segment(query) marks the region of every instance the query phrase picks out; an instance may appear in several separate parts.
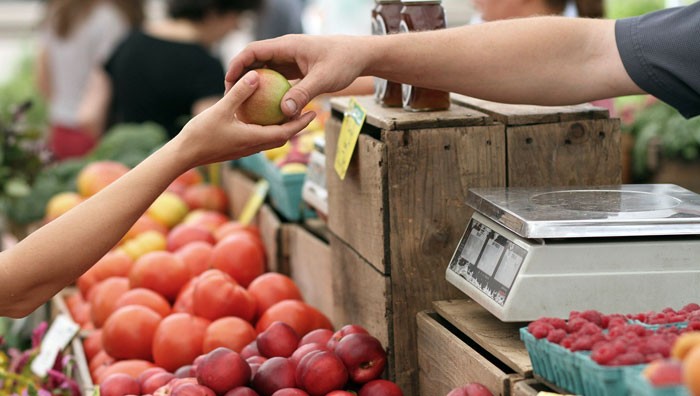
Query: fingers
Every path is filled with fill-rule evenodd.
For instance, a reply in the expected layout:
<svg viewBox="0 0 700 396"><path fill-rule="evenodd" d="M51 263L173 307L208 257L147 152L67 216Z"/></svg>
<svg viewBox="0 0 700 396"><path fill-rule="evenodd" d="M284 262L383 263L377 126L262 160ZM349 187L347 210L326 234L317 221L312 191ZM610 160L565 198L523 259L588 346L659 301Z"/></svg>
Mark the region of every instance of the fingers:
<svg viewBox="0 0 700 396"><path fill-rule="evenodd" d="M281 106L283 113L289 117L293 117L311 101L314 97L327 92L322 81L321 81L312 73L303 78L284 95Z"/></svg>
<svg viewBox="0 0 700 396"><path fill-rule="evenodd" d="M250 71L234 84L230 91L226 93L222 101L224 101L228 107L234 111L257 89L259 81L259 75L254 71Z"/></svg>

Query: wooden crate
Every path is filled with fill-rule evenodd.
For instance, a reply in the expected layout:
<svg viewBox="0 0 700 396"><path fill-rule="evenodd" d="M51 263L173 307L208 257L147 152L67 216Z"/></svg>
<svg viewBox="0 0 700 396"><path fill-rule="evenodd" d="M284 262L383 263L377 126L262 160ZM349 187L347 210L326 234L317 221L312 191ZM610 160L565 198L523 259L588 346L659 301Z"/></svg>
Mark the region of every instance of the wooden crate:
<svg viewBox="0 0 700 396"><path fill-rule="evenodd" d="M338 276L347 275L345 287L333 287L338 319L348 319L363 325L383 325L392 352L390 373L408 395L418 394L415 317L418 312L430 308L433 301L459 297L464 295L445 281L444 271L472 212L465 202L468 189L473 187L596 184L620 183L619 122L607 118L607 111L585 106L566 108L540 108L536 114L534 108L514 106L488 113L458 105L441 112L413 113L377 106L371 97L358 97L358 101L368 112L344 181L334 172L334 160L343 115L350 98L336 98L331 101L333 112L326 125L326 158L329 211L328 224L334 263L343 262L342 274L334 273L334 282L339 286ZM347 285L355 285L366 291L358 272L372 277L378 289L369 293L375 300ZM369 307L373 309L361 312L355 307ZM346 268L351 265L365 265L361 268Z"/></svg>
<svg viewBox="0 0 700 396"><path fill-rule="evenodd" d="M332 278L333 280L332 269L331 250L328 243L300 225L293 224L286 228L283 234L284 257L289 269L289 274L299 288L305 301L325 314L337 328L340 324L334 318L335 312L333 303Z"/></svg>

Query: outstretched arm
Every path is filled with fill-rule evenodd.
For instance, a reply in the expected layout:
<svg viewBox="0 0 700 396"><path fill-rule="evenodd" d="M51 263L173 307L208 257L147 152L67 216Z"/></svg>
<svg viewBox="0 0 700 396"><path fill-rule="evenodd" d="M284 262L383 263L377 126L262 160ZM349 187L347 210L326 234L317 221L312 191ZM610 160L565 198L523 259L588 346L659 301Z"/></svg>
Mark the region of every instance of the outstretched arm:
<svg viewBox="0 0 700 396"><path fill-rule="evenodd" d="M302 78L285 96L282 109L288 114L294 114L314 97L322 93L337 91L347 86L358 76L373 75L395 81L454 92L500 102L548 105L564 105L629 94L644 93L632 81L622 65L615 41L615 21L556 17L535 17L495 22L436 31L384 36L287 36L251 44L231 61L226 79L229 87L246 69L265 65L280 71L290 78Z"/></svg>
<svg viewBox="0 0 700 396"><path fill-rule="evenodd" d="M77 278L114 246L138 218L175 178L192 167L236 158L281 145L307 125L314 117L313 113L306 114L283 125L263 127L245 124L237 120L234 114L238 107L258 86L258 74L251 72L241 79L224 98L189 122L177 136L125 175L92 197L33 233L9 250L0 252L0 316L23 317L31 312Z"/></svg>

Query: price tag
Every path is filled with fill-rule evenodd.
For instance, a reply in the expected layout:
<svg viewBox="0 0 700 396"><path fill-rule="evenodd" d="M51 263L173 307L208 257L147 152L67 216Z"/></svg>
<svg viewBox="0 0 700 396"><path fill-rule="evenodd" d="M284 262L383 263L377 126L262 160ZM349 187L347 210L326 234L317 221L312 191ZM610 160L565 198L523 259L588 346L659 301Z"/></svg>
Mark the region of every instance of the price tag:
<svg viewBox="0 0 700 396"><path fill-rule="evenodd" d="M366 110L353 98L350 99L349 107L345 113L341 128L337 146L337 150L334 162L334 167L341 180L344 180L348 168L362 127L366 117Z"/></svg>
<svg viewBox="0 0 700 396"><path fill-rule="evenodd" d="M38 376L44 377L53 366L59 351L63 350L78 332L80 328L78 324L74 322L65 315L61 314L56 317L43 339L40 348L40 353L32 362L30 367L33 373Z"/></svg>
<svg viewBox="0 0 700 396"><path fill-rule="evenodd" d="M269 184L266 180L262 179L257 183L253 194L246 203L237 221L244 226L249 224L258 212L264 201L269 189Z"/></svg>

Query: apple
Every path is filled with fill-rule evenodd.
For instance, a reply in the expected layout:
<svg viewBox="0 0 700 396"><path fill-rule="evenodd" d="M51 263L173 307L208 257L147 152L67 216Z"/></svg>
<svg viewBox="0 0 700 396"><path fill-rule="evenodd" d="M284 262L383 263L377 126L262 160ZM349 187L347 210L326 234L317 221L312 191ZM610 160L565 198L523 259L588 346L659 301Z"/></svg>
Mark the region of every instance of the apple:
<svg viewBox="0 0 700 396"><path fill-rule="evenodd" d="M280 321L275 321L265 330L257 336L256 342L258 350L264 357L289 357L296 349L299 343L300 337L290 325Z"/></svg>
<svg viewBox="0 0 700 396"><path fill-rule="evenodd" d="M264 362L259 368L252 380L252 387L263 396L270 396L278 390L286 388L291 388L296 386L295 375L295 365L289 359L282 357L272 357Z"/></svg>
<svg viewBox="0 0 700 396"><path fill-rule="evenodd" d="M121 396L129 394L140 394L140 384L136 379L129 375L122 373L115 373L108 376L100 385L100 389L101 395L108 396Z"/></svg>
<svg viewBox="0 0 700 396"><path fill-rule="evenodd" d="M326 345L334 333L332 330L321 328L323 329L317 329L310 332L303 336L300 341L299 346L311 343L318 343L324 345Z"/></svg>
<svg viewBox="0 0 700 396"><path fill-rule="evenodd" d="M355 333L343 337L338 343L335 349L335 353L341 360L347 369L350 377L353 381L359 384L365 383L371 380L379 378L382 374L386 365L387 357L386 353L379 340L369 334Z"/></svg>
<svg viewBox="0 0 700 396"><path fill-rule="evenodd" d="M493 396L493 394L483 385L479 383L470 383L466 385L455 389L454 389L449 392L447 396Z"/></svg>
<svg viewBox="0 0 700 396"><path fill-rule="evenodd" d="M381 379L377 379L366 383L362 387L358 393L358 396L403 396L402 390L394 383L390 381Z"/></svg>
<svg viewBox="0 0 700 396"><path fill-rule="evenodd" d="M327 343L328 348L333 351L340 340L345 336L351 334L359 333L366 334L370 334L367 330L361 326L354 324L349 324L344 326L333 334Z"/></svg>
<svg viewBox="0 0 700 396"><path fill-rule="evenodd" d="M330 351L312 351L302 358L297 366L296 373L296 377L297 385L308 392L310 396L325 396L328 392L341 389L346 383L348 379L348 373L346 368L338 356L334 353Z"/></svg>
<svg viewBox="0 0 700 396"><path fill-rule="evenodd" d="M283 97L291 87L290 83L282 74L270 69L256 69L259 79L259 85L255 92L244 102L239 107L236 114L239 120L245 123L263 125L282 124L287 118L281 110L281 102Z"/></svg>
<svg viewBox="0 0 700 396"><path fill-rule="evenodd" d="M209 387L218 394L222 394L233 388L247 384L251 375L251 369L247 362L237 353L227 348L219 347L208 353L197 366L196 373L197 382L202 385Z"/></svg>

